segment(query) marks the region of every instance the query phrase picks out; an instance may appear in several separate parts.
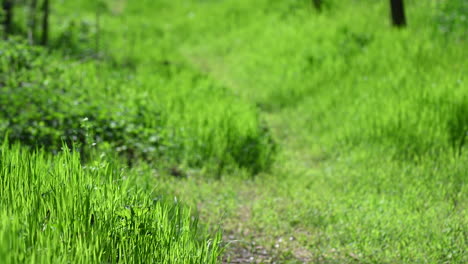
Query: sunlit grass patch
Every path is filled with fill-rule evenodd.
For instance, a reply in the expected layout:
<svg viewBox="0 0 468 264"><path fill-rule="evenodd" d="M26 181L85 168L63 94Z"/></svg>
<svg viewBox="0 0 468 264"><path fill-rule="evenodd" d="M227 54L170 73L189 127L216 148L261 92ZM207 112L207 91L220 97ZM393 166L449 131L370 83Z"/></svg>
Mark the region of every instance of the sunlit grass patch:
<svg viewBox="0 0 468 264"><path fill-rule="evenodd" d="M219 236L205 237L198 229L198 223L188 208L176 203L159 200L158 194L134 184L137 177L143 177L103 160L96 160L82 167L78 154L67 149L54 156L41 151L29 151L16 145L11 147L3 143L0 154L0 213L1 217L0 234L0 254L5 263L31 262L46 263L90 263L105 262L109 263L126 262L146 263L150 262L165 263L216 263L220 253Z"/></svg>

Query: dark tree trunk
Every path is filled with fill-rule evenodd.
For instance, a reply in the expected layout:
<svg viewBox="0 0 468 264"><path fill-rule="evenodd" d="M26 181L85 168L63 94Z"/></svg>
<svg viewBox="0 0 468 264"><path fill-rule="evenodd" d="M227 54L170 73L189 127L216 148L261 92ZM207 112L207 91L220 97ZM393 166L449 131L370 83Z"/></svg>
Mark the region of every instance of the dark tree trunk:
<svg viewBox="0 0 468 264"><path fill-rule="evenodd" d="M312 3L315 8L317 11L321 11L322 7L322 0L312 0Z"/></svg>
<svg viewBox="0 0 468 264"><path fill-rule="evenodd" d="M35 44L36 40L36 29L37 7L37 0L31 0L30 6L29 9L28 28L28 36L29 42L31 45Z"/></svg>
<svg viewBox="0 0 468 264"><path fill-rule="evenodd" d="M394 26L398 27L402 27L406 26L406 20L404 6L404 1L402 0L390 0L392 22Z"/></svg>
<svg viewBox="0 0 468 264"><path fill-rule="evenodd" d="M5 16L3 22L4 29L5 35L4 34L5 39L8 38L8 35L12 34L13 28L12 21L13 23L13 0L4 0L2 6L4 13Z"/></svg>
<svg viewBox="0 0 468 264"><path fill-rule="evenodd" d="M49 17L50 7L49 0L44 0L42 8L43 13L42 28L42 32L41 45L47 46L48 42L49 28Z"/></svg>
<svg viewBox="0 0 468 264"><path fill-rule="evenodd" d="M96 22L96 30L95 47L96 57L100 56L99 55L100 43L100 6L98 6L96 10L95 16Z"/></svg>

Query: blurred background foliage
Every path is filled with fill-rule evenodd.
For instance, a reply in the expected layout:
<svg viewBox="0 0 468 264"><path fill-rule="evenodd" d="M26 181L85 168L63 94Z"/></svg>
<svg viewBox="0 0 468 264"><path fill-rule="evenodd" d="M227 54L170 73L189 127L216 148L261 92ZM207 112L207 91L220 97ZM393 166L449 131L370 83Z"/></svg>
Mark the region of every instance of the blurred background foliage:
<svg viewBox="0 0 468 264"><path fill-rule="evenodd" d="M468 134L467 2L463 0L406 0L407 28L393 28L389 13L389 1L356 0L344 1L322 1L318 9L315 0L140 0L72 1L50 0L47 43L41 43L44 1L37 1L37 22L31 23L31 1L15 1L14 18L9 29L3 22L0 49L0 137L34 148L44 148L60 157L63 145L77 148L86 162L94 162L98 156L121 159L145 179L149 190L160 183L169 195L177 194L207 215L205 221L217 226L222 222L234 234L246 226L268 238L273 249L279 237L298 236L287 243L300 243L317 263L413 263L466 262L467 202L466 189ZM220 181L205 180L188 175L215 175ZM235 181L245 175L257 175L246 182ZM159 177L165 172L177 177ZM4 22L8 12L2 12Z"/></svg>

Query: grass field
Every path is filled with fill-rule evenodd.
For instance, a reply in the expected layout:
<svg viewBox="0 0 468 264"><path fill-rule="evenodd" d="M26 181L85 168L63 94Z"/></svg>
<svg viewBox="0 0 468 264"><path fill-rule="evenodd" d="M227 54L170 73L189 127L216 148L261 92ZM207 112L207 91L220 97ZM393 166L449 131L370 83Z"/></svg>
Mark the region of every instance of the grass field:
<svg viewBox="0 0 468 264"><path fill-rule="evenodd" d="M468 5L463 1L405 1L409 26L398 30L390 25L388 1L325 1L321 12L316 11L309 1L185 0L97 1L53 1L49 48L31 47L21 36L0 42L0 137L4 138L0 158L0 237L0 255L10 263L26 262L221 263L468 263L468 84ZM26 31L18 14L16 29L19 36Z"/></svg>

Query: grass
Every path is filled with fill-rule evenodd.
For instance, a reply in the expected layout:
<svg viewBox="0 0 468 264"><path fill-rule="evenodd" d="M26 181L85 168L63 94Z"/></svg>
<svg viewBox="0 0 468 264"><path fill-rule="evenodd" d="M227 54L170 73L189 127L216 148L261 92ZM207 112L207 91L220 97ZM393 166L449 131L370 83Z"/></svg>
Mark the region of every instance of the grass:
<svg viewBox="0 0 468 264"><path fill-rule="evenodd" d="M0 96L0 116L3 120L0 131L3 136L8 132L11 141L19 140L25 144L46 146L49 150L57 151L64 140L70 147L73 143L80 144L81 156L86 157L87 147L94 143L101 150L107 152L118 152L132 163L138 159L172 165L205 168L218 176L223 170L244 169L254 173L269 168L274 151L274 146L254 107L241 101L224 88L187 67L167 66L166 73L156 74L144 68L120 71L106 63L92 62L78 62L74 60L61 59L59 55L47 55L41 49L32 49L20 41L2 42L2 48L8 51L2 59L2 80L4 92ZM174 73L181 78L173 78ZM214 103L206 104L207 100Z"/></svg>
<svg viewBox="0 0 468 264"><path fill-rule="evenodd" d="M467 66L463 59L467 54L457 35L441 35L432 27L427 27L427 17L417 11L425 4L410 3L411 27L402 31L388 29L385 4L363 5L343 6L334 11L317 17L305 10L286 18L278 14L260 16L252 23L242 24L224 34L207 40L200 44L190 44L181 48L191 62L215 78L228 85L242 97L261 107L281 151L271 173L259 175L254 181L247 183L226 177L221 183L201 182L195 177L180 184L169 180L167 186L178 186L171 189L205 212L207 221L224 224L226 234L231 235L231 251L226 254L235 259L245 249L261 262L280 262L345 263L357 261L363 263L413 263L466 262L466 146L463 142L466 134L465 105L467 99L466 76ZM257 252L259 245L270 253L268 258ZM367 19L356 19L356 13ZM209 15L213 20L218 10ZM427 14L437 10L424 9Z"/></svg>
<svg viewBox="0 0 468 264"><path fill-rule="evenodd" d="M132 245L141 245L142 250L159 250L145 244L158 242L159 236L150 237L148 242L130 234L128 245L105 234L128 222L126 203L151 205L154 211L137 221L155 228L160 214L179 219L168 221L167 235L177 231L177 221L182 221L191 231L182 235L171 252L158 251L154 260L180 254L188 258L170 261L193 263L206 262L192 257L196 255L214 262L304 263L467 263L467 163L468 103L465 1L407 1L408 28L399 30L390 27L387 3L361 0L349 2L328 1L322 13L315 12L308 1L181 1L104 1L100 15L100 31L96 30L95 6L84 0L67 2L56 6L53 19L66 22L53 29L53 51L35 51L20 42L1 42L2 49L18 55L2 56L0 88L9 91L0 96L0 131L25 145L44 145L59 155L36 154L13 147L11 152L42 156L46 163L57 171L55 159L77 159L61 169L75 168L85 175L94 164L107 164L100 174L75 187L69 199L57 198L56 205L70 200L70 207L85 219L78 231L66 231L71 244L78 233L86 234L94 230L87 223L90 214L81 203L72 206L73 197L91 193L100 209L91 213L111 220L102 233L91 239L92 248L82 250L105 258L89 257L95 261L120 256L119 247L126 257L139 252ZM107 197L86 188L86 184L99 186L99 178L122 177L110 167L128 167L129 181L122 181L122 190L112 186ZM51 217L57 208L43 205L30 226L43 226L49 209ZM62 140L69 145L77 144L84 161L81 166L76 153L61 153ZM17 250L4 251L16 260L30 248L17 238ZM151 204L151 197L176 197L188 206L179 207L167 201ZM210 227L197 235L197 225L190 220L190 215L199 215L202 225ZM4 227L19 228L19 224L4 223L0 233L9 236L13 233ZM217 248L219 227L223 230L224 254ZM111 195L132 201L105 205ZM30 203L19 198L6 201L7 206ZM71 221L66 218L55 218L57 227ZM39 241L47 229L28 241ZM72 261L88 255L66 255ZM34 102L29 110L23 107L27 100ZM64 257L59 253L50 253L49 258ZM58 179L48 176L44 180L56 183ZM106 154L98 160L93 153ZM28 173L17 173L20 180ZM16 104L8 104L12 95ZM147 260L128 259L139 263Z"/></svg>
<svg viewBox="0 0 468 264"><path fill-rule="evenodd" d="M6 143L1 147L0 164L0 177L1 181L0 202L2 220L0 228L1 244L1 256L5 263L70 263L95 263L99 262L116 263L121 262L146 263L150 262L167 263L216 263L220 251L218 235L209 240L198 231L198 226L189 209L177 203L159 200L153 188L145 187L144 183L152 175L140 175L103 160L96 160L82 167L78 153L66 149L58 155L52 156L42 151L30 151L16 145L9 148Z"/></svg>

